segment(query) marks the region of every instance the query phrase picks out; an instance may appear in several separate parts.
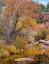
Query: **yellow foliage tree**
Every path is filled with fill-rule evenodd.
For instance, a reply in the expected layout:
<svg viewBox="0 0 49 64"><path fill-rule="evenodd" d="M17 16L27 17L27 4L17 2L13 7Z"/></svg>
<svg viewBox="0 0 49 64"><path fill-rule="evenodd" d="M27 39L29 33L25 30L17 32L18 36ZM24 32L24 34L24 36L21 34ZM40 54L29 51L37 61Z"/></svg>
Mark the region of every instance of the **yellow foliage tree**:
<svg viewBox="0 0 49 64"><path fill-rule="evenodd" d="M30 26L34 26L37 25L35 20L28 16L24 18L19 21L24 22L22 23Z"/></svg>
<svg viewBox="0 0 49 64"><path fill-rule="evenodd" d="M0 54L1 57L6 57L10 56L9 51L2 49L1 53Z"/></svg>
<svg viewBox="0 0 49 64"><path fill-rule="evenodd" d="M16 53L16 47L13 45L9 45L8 48L10 53Z"/></svg>
<svg viewBox="0 0 49 64"><path fill-rule="evenodd" d="M23 50L26 46L28 42L27 42L25 38L21 36L17 36L15 42L16 46L20 49L20 52L22 48Z"/></svg>
<svg viewBox="0 0 49 64"><path fill-rule="evenodd" d="M21 28L25 27L29 26L27 27L36 26L37 25L35 20L28 16L28 17L23 18L20 20L19 21L17 24L16 29L17 30L21 29Z"/></svg>
<svg viewBox="0 0 49 64"><path fill-rule="evenodd" d="M19 21L17 24L16 29L17 30L21 29L23 25L22 22Z"/></svg>
<svg viewBox="0 0 49 64"><path fill-rule="evenodd" d="M24 52L26 56L34 57L34 55L35 55L38 54L36 55L42 54L43 55L45 51L40 49L39 45L38 47L36 46L33 46L29 47L29 48L24 51L26 52Z"/></svg>

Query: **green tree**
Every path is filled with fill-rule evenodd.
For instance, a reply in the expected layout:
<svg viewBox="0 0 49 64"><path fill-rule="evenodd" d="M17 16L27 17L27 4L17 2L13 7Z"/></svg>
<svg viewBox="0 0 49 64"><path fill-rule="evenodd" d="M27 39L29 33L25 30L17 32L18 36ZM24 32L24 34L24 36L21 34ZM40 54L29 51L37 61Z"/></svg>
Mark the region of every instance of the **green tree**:
<svg viewBox="0 0 49 64"><path fill-rule="evenodd" d="M46 6L47 8L48 10L49 8L49 1Z"/></svg>
<svg viewBox="0 0 49 64"><path fill-rule="evenodd" d="M40 4L41 9L45 9L46 8L44 4L40 3L39 6Z"/></svg>

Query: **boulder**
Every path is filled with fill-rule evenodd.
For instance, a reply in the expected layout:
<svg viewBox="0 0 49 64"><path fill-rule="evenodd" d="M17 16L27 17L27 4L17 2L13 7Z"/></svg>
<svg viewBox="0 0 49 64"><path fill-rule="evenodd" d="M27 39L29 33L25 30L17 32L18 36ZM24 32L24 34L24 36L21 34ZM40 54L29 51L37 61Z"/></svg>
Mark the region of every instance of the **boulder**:
<svg viewBox="0 0 49 64"><path fill-rule="evenodd" d="M45 45L49 45L49 40L47 41L46 41Z"/></svg>
<svg viewBox="0 0 49 64"><path fill-rule="evenodd" d="M19 59L14 59L14 61L19 62L30 62L34 61L34 59L28 58L17 58Z"/></svg>
<svg viewBox="0 0 49 64"><path fill-rule="evenodd" d="M47 45L40 44L40 48L42 49L46 49L47 47Z"/></svg>
<svg viewBox="0 0 49 64"><path fill-rule="evenodd" d="M47 42L44 40L39 40L39 44L45 44Z"/></svg>

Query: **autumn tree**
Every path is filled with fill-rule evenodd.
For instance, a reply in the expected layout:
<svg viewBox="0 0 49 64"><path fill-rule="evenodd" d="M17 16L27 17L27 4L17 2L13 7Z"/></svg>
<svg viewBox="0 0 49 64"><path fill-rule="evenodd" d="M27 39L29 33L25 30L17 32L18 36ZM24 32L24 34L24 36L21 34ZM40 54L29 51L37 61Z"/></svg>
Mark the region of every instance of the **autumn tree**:
<svg viewBox="0 0 49 64"><path fill-rule="evenodd" d="M24 1L24 0L21 1L21 0L18 1L17 0L13 0L11 1L11 0L5 0L5 4L7 5L3 7L3 14L1 15L4 20L8 21L8 22L10 22L10 25L8 30L8 36L13 36L14 33L15 33L15 29L16 29L18 23L21 25L22 25L21 22L18 21L24 17L29 16L33 18L36 18L34 17L34 14L37 14L34 12L35 9L38 8L39 6L38 6L38 3L34 2L30 0L30 1L27 0L27 1L26 0ZM16 31L17 34L19 33L20 29ZM31 22L32 24L34 24ZM26 20L27 20L27 17ZM30 20L29 23L30 23ZM32 21L32 20L31 20ZM28 23L28 22L27 22Z"/></svg>
<svg viewBox="0 0 49 64"><path fill-rule="evenodd" d="M46 6L49 11L49 1Z"/></svg>

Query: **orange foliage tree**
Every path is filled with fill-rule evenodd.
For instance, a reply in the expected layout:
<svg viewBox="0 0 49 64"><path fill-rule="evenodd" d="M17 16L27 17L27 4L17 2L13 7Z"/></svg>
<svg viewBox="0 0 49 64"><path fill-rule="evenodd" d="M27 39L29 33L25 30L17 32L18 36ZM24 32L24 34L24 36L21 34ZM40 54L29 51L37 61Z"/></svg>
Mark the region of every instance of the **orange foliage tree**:
<svg viewBox="0 0 49 64"><path fill-rule="evenodd" d="M37 25L32 29L37 32L41 30L42 29L46 28L47 27L43 24L39 24Z"/></svg>
<svg viewBox="0 0 49 64"><path fill-rule="evenodd" d="M26 1L22 0L18 0L20 1L14 0L5 0L5 2L6 6L3 7L3 11L2 18L8 21L12 20L12 22L14 22L13 19L15 19L15 23L12 31L12 36L14 32L17 25L18 19L23 18L21 17L32 16L30 17L34 18L34 14L35 14L34 10L38 8L39 8L39 7L38 3L34 2L30 0L31 1L25 0ZM11 22L10 23L11 25ZM9 26L9 28L10 28L10 27Z"/></svg>
<svg viewBox="0 0 49 64"><path fill-rule="evenodd" d="M39 7L38 3L34 2L30 0L31 1L25 0L26 1L22 0L18 0L20 1L14 0L5 0L5 2L6 6L4 7L3 8L3 19L5 17L7 17L8 19L9 15L11 15L15 12L16 8L20 6L22 8L18 10L21 10L23 13L24 11L23 16L31 16L32 18L36 18L34 17L35 15L35 9L38 9ZM38 12L39 12L39 11L38 10ZM38 13L38 15L39 15L39 14ZM6 19L7 18L5 18L5 19Z"/></svg>
<svg viewBox="0 0 49 64"><path fill-rule="evenodd" d="M4 0L4 1L6 5L3 7L3 14L2 14L2 18L7 21L10 22L10 26L8 26L9 29L8 29L8 38L6 38L8 40L9 37L13 36L13 35L15 35L16 32L16 35L18 34L19 35L21 28L23 28L22 24L20 19L24 20L22 18L28 17L28 18L26 18L27 21L26 22L25 21L23 22L23 25L24 25L24 22L25 22L25 25L28 25L28 26L32 24L33 25L34 24L35 26L36 22L33 22L34 20L31 19L28 19L29 18L28 16L30 16L31 18L35 18L35 14L37 14L35 13L35 9L39 8L39 6L38 3L34 2L31 0L29 2L28 0L20 0L18 1L18 0ZM20 29L19 30L16 29L17 25L21 25L20 27L18 26ZM20 21L20 22L19 21ZM26 23L27 22L27 23ZM17 30L17 31L16 30Z"/></svg>

